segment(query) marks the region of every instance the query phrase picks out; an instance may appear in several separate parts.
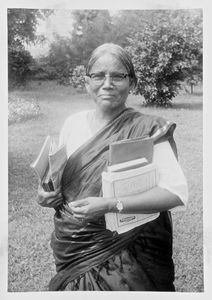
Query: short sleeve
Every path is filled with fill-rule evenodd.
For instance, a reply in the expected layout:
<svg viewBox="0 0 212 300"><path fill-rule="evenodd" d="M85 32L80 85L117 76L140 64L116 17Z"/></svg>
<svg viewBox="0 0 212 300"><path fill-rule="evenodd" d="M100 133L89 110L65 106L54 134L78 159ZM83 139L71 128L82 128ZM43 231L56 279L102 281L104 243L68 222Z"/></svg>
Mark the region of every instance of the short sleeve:
<svg viewBox="0 0 212 300"><path fill-rule="evenodd" d="M67 137L67 132L68 134L67 129L67 121L65 121L63 126L60 132L59 139L59 146L61 146L66 143Z"/></svg>
<svg viewBox="0 0 212 300"><path fill-rule="evenodd" d="M188 199L188 189L187 182L181 167L178 162L167 140L154 146L153 162L158 166L159 179L158 186L165 189L178 196L181 200L183 205L176 207L170 210L173 211L184 210L186 206Z"/></svg>
<svg viewBox="0 0 212 300"><path fill-rule="evenodd" d="M60 133L59 140L59 145L63 145L62 144L66 145L66 150L68 158L76 149L77 149L90 138L91 134L88 126L87 117L88 111L82 111L68 117L65 121Z"/></svg>

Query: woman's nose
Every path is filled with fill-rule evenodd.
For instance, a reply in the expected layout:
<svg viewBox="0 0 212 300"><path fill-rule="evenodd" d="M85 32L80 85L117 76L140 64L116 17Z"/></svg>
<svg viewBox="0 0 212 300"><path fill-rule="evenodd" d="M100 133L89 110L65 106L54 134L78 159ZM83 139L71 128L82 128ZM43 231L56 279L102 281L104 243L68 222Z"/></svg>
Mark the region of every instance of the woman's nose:
<svg viewBox="0 0 212 300"><path fill-rule="evenodd" d="M113 85L112 78L108 75L106 75L103 83L103 88L109 88L113 87Z"/></svg>

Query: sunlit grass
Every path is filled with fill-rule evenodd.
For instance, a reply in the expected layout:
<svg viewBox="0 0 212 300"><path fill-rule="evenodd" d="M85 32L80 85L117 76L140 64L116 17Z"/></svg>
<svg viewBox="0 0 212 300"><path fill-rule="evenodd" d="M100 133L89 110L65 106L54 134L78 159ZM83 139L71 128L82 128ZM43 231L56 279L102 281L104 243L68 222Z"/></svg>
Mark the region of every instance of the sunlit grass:
<svg viewBox="0 0 212 300"><path fill-rule="evenodd" d="M70 114L93 107L93 103L87 95L78 93L69 87L58 86L54 83L46 83L39 85L33 84L26 89L12 92L23 98L29 97L37 99L41 110L42 114L35 119L17 123L9 126L9 244L8 287L9 291L36 291L47 290L48 283L55 272L53 257L49 244L53 225L54 209L42 208L36 203L37 179L29 166L36 156L47 134L58 138L59 131L66 117ZM167 109L157 108L149 108L141 106L142 100L141 96L130 96L128 103L144 113L160 115L177 123L177 128L175 134L175 139L178 145L179 159L188 180L190 195L187 211L173 214L174 236L174 259L176 267L176 279L175 283L177 291L194 292L203 291L203 276L202 201L202 94L189 95L184 93L173 100L173 108Z"/></svg>

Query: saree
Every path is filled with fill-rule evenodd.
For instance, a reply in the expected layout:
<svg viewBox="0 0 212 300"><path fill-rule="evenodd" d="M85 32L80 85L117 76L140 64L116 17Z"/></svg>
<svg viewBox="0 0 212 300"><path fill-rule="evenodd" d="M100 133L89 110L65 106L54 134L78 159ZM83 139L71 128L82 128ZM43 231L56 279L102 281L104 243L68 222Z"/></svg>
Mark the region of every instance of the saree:
<svg viewBox="0 0 212 300"><path fill-rule="evenodd" d="M61 185L64 202L57 207L54 218L54 230L51 241L56 267L57 274L51 279L48 289L52 291L71 290L136 291L174 291L174 267L172 259L172 226L170 213L166 211L160 213L159 218L122 234L117 234L106 229L104 216L89 221L85 221L74 218L68 204L79 199L102 196L102 190L101 173L107 169L110 143L124 139L152 137L154 144L168 140L175 154L177 154L173 133L176 125L161 118L143 114L131 108L126 108L70 156L63 173Z"/></svg>

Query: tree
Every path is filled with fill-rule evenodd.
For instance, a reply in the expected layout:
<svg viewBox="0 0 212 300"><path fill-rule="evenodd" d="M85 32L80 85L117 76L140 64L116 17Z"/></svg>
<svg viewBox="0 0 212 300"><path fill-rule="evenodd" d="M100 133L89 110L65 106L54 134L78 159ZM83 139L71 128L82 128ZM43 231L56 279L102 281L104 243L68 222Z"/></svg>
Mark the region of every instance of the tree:
<svg viewBox="0 0 212 300"><path fill-rule="evenodd" d="M195 72L201 74L202 38L202 24L201 11L194 12L186 10L184 11L150 11L144 16L142 30L135 31L132 38L128 38L129 44L127 51L131 54L132 58L138 78L138 84L134 93L143 95L147 104L165 106L170 105L172 100L176 95L181 85L181 82L189 78L190 75L194 76Z"/></svg>
<svg viewBox="0 0 212 300"><path fill-rule="evenodd" d="M116 12L117 13L113 15L111 19L111 24L112 24L110 36L110 41L118 44L123 47L125 47L129 45L129 43L128 38L132 37L134 33L138 31L139 29L141 32L144 25L143 19L145 18L146 12L142 10L121 10Z"/></svg>
<svg viewBox="0 0 212 300"><path fill-rule="evenodd" d="M29 51L25 50L25 44L36 41L36 26L39 18L43 18L53 12L49 10L27 9L8 9L8 67L9 87L18 84L23 84L30 72L30 64L34 61Z"/></svg>
<svg viewBox="0 0 212 300"><path fill-rule="evenodd" d="M74 48L76 52L80 58L79 64L85 65L91 53L95 48L101 44L109 41L111 29L111 18L108 10L77 10L73 12L73 16L75 20L71 41Z"/></svg>
<svg viewBox="0 0 212 300"><path fill-rule="evenodd" d="M109 38L111 26L111 19L108 10L75 10L71 12L70 17L74 18L74 23L72 32L70 33L70 37L62 37L58 35L54 35L54 41L51 43L48 55L47 55L46 59L51 67L55 70L56 77L59 83L66 84L70 84L70 76L77 66L86 65L89 57L92 51L99 45L105 42L109 41Z"/></svg>

